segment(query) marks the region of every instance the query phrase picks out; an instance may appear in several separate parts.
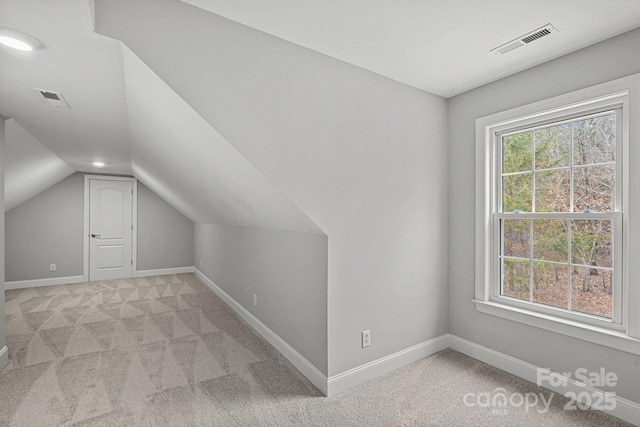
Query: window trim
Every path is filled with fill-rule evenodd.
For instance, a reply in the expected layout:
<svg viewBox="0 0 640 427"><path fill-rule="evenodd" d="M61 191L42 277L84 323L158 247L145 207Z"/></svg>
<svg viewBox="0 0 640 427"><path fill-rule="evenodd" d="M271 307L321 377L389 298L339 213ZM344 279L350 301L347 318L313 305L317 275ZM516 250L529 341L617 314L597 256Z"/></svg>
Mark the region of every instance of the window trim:
<svg viewBox="0 0 640 427"><path fill-rule="evenodd" d="M640 355L640 313L627 308L640 306L640 279L630 284L630 277L640 277L640 267L629 263L629 259L636 259L640 255L639 244L640 230L630 229L629 222L640 224L640 197L630 198L629 182L640 183L640 167L637 172L629 169L630 153L634 155L640 135L640 73L628 77L476 119L476 278L474 303L478 311L487 314ZM554 309L537 311L533 303L517 304L506 304L494 298L494 267L495 257L493 241L495 234L494 212L497 188L493 182L499 166L494 147L495 135L527 128L546 122L552 123L580 115L581 116L605 109L622 108L622 148L618 153L622 158L617 173L621 187L622 203L622 264L621 268L622 290L621 325L617 327L611 322L592 321L588 315L567 316L554 314ZM634 149L630 151L630 145L635 143ZM630 123L630 117L636 117L634 121ZM636 157L640 162L640 153Z"/></svg>

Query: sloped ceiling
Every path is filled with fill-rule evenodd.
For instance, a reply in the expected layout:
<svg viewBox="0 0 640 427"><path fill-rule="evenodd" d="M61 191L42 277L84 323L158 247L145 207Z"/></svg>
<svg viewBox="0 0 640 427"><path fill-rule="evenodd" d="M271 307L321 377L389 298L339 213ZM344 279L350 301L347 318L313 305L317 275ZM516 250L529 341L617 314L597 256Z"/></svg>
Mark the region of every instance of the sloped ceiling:
<svg viewBox="0 0 640 427"><path fill-rule="evenodd" d="M5 121L5 213L65 178L75 172L72 168L12 119Z"/></svg>
<svg viewBox="0 0 640 427"><path fill-rule="evenodd" d="M301 1L279 0L181 0L205 10L390 78L444 97L452 96L595 43L640 26L640 1L636 0L481 0L423 0L419 1L359 0L309 0ZM490 53L491 49L547 24L552 24L560 31L502 57Z"/></svg>
<svg viewBox="0 0 640 427"><path fill-rule="evenodd" d="M133 173L152 190L175 207L194 222L211 223L312 232L321 232L306 216L163 81L124 45L123 50L129 118L129 130Z"/></svg>

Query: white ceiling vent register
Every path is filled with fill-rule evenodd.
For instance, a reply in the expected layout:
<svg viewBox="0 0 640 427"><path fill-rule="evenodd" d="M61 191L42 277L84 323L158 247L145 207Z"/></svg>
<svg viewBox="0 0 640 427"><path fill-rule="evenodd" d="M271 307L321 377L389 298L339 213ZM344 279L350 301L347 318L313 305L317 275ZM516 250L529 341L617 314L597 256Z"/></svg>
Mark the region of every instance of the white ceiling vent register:
<svg viewBox="0 0 640 427"><path fill-rule="evenodd" d="M70 107L69 105L61 93L53 91L41 89L34 88L40 99L47 105L52 106L58 108L65 108L69 109Z"/></svg>
<svg viewBox="0 0 640 427"><path fill-rule="evenodd" d="M518 48L547 36L553 33L558 31L552 24L548 24L522 36L499 46L489 51L497 55L503 55L513 51Z"/></svg>

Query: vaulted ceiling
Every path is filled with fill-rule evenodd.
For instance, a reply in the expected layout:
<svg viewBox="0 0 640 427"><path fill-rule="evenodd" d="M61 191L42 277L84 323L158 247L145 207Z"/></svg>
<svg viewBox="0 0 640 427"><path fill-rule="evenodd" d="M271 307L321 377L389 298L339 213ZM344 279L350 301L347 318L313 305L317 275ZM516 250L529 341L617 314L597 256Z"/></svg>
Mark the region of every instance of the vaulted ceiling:
<svg viewBox="0 0 640 427"><path fill-rule="evenodd" d="M100 160L107 164L107 173L134 175L193 221L315 232L321 232L316 219L310 217L244 156L238 142L230 143L224 135L241 133L246 140L259 138L260 122L289 120L274 109L257 109L269 104L262 98L279 96L254 79L255 86L242 86L242 58L234 56L234 49L259 58L261 43L280 44L285 52L291 44L309 49L307 55L326 55L445 98L640 26L640 3L636 0L583 0L520 2L505 0L400 1L364 0L342 1L310 0L305 2L206 0L95 0L3 0L0 4L0 25L19 29L41 40L43 48L33 52L17 52L0 45L0 114L12 118L7 125L6 208L12 208L75 171L97 172L90 162ZM559 31L501 57L488 50L548 23L553 24ZM71 109L49 107L39 99L33 88L62 92ZM288 67L288 63L274 64L275 58L263 58L268 79L277 79L277 67ZM217 58L208 55L218 45ZM175 33L163 33L163 26Z"/></svg>

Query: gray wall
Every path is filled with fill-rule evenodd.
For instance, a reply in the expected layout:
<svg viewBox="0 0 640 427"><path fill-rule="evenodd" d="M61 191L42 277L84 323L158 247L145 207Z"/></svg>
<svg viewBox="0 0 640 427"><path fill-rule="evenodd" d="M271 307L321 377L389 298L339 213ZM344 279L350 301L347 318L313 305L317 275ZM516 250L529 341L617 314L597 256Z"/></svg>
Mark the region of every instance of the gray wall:
<svg viewBox="0 0 640 427"><path fill-rule="evenodd" d="M6 226L6 282L82 275L83 259L84 183L84 174L76 173L11 210L5 214ZM193 223L187 219L145 187L139 183L138 218L138 270L191 266L193 255ZM56 272L49 272L49 266L52 262L58 266Z"/></svg>
<svg viewBox="0 0 640 427"><path fill-rule="evenodd" d="M212 281L277 334L326 375L327 369L327 239L324 235L285 231L203 224L195 224L195 251L193 264ZM253 305L253 293L258 297L258 306Z"/></svg>
<svg viewBox="0 0 640 427"><path fill-rule="evenodd" d="M2 285L0 293L0 348L2 348L6 345L5 318L4 312L5 310L5 295L4 288L5 266L5 219L0 214L0 278ZM4 177L5 157L4 153L5 143L5 117L0 114L0 212L4 211Z"/></svg>
<svg viewBox="0 0 640 427"><path fill-rule="evenodd" d="M193 240L193 222L164 201L138 180L138 249L137 270L144 270L159 269L166 268L192 266L194 249Z"/></svg>
<svg viewBox="0 0 640 427"><path fill-rule="evenodd" d="M447 100L402 84L180 2L148 0L111 0L96 2L96 31L121 40L314 222L328 237L328 375L335 375L447 333L448 312L447 293L448 270L447 215ZM362 350L360 332L371 329L372 346ZM195 37L208 47L206 56L190 41ZM289 318L292 323L302 322L305 316Z"/></svg>
<svg viewBox="0 0 640 427"><path fill-rule="evenodd" d="M83 201L84 183L82 174L77 173L70 176L11 210L5 214L6 226L6 282L14 281L73 276L81 276L83 264ZM52 262L56 264L57 270L50 273L49 266Z"/></svg>
<svg viewBox="0 0 640 427"><path fill-rule="evenodd" d="M483 116L640 72L640 56L637 51L640 44L640 30L636 30L450 99L449 104L449 269L450 287L449 329L451 333L541 367L545 367L557 372L572 372L580 366L596 372L601 367L617 373L620 380L614 392L623 397L640 403L640 357L476 312L473 302L475 277L474 262L475 210L475 119ZM637 136L630 149L633 154L639 149ZM632 120L640 120L636 112ZM632 277L634 287L639 280Z"/></svg>

